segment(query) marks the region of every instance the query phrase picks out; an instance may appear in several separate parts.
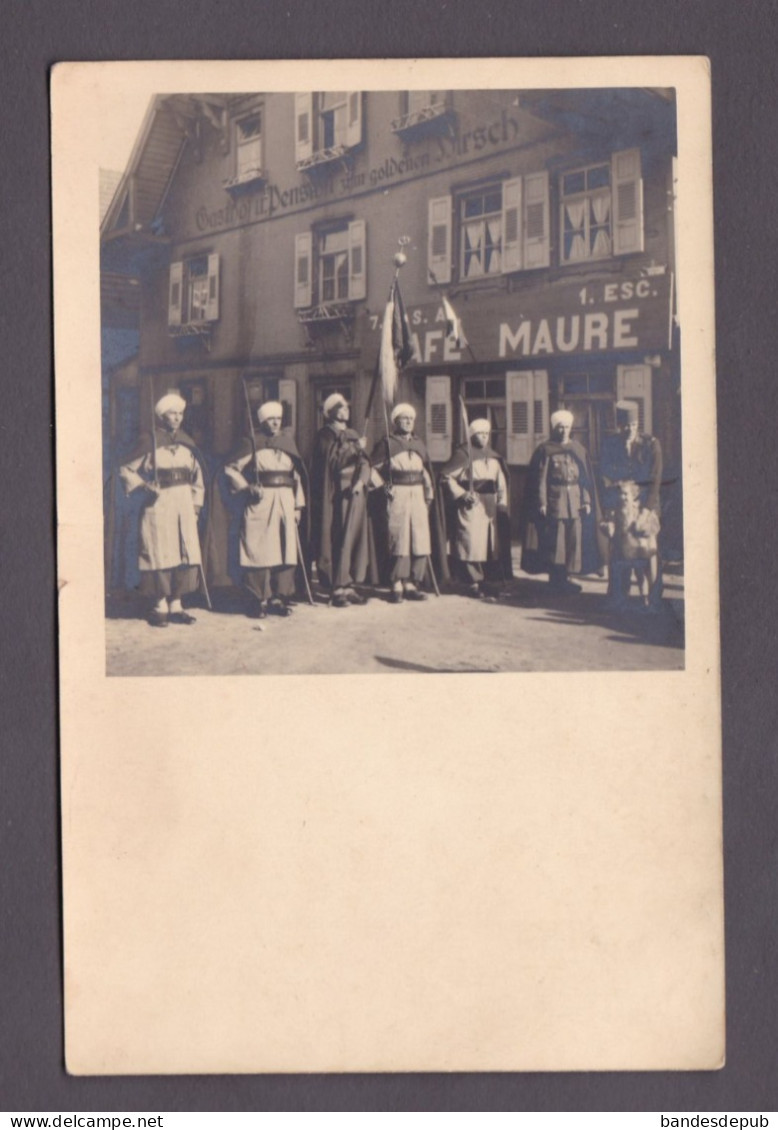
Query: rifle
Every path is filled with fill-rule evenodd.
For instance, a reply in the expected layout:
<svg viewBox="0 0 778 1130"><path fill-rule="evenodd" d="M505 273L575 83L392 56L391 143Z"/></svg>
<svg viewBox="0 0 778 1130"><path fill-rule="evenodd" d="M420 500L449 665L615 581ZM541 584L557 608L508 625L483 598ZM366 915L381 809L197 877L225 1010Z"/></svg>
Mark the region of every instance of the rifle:
<svg viewBox="0 0 778 1130"><path fill-rule="evenodd" d="M471 505L475 501L474 486L473 456L472 445L465 403L463 398L460 394L459 399L461 413L468 453L468 464L469 486L468 495L471 500Z"/></svg>

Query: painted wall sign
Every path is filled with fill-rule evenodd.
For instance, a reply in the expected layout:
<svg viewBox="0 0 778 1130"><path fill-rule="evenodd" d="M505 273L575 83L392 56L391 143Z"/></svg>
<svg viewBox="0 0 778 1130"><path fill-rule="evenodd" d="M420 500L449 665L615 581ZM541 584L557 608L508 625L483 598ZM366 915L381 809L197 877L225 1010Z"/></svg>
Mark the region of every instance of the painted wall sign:
<svg viewBox="0 0 778 1130"><path fill-rule="evenodd" d="M408 307L416 364L504 359L561 357L575 353L594 353L624 350L668 349L671 318L671 277L669 272L608 280L550 284L522 294L502 295L496 298L458 296L453 300L471 350L459 350L446 337L446 317L438 302ZM380 316L371 314L370 330L380 332Z"/></svg>
<svg viewBox="0 0 778 1130"><path fill-rule="evenodd" d="M446 164L514 144L520 136L519 121L504 110L499 116L474 128L433 139L426 150L397 156L387 156L377 164L365 170L354 169L345 171L340 163L334 162L331 175L320 169L315 179L303 179L292 185L265 183L261 189L238 200L229 200L216 206L201 204L193 213L193 230L200 234L215 232L269 219L275 215L297 210L315 203L372 191L388 184L433 171Z"/></svg>

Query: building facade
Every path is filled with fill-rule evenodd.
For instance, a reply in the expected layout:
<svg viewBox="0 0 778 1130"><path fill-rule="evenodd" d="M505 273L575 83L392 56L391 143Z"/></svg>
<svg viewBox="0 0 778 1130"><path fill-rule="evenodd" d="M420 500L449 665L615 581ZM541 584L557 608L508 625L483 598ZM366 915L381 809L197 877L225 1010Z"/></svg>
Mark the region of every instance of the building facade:
<svg viewBox="0 0 778 1130"><path fill-rule="evenodd" d="M325 397L338 390L350 399L355 426L362 428L378 351L382 316L394 273L393 257L401 245L407 257L399 277L412 335L415 356L401 374L398 395L417 406L417 425L436 463L443 463L463 436L460 396L470 417L489 416L495 444L510 465L515 530L533 447L548 435L550 413L559 406L574 412L574 434L597 460L603 436L614 427L616 399L637 399L643 429L659 436L666 456L665 539L680 554L681 390L674 239L675 105L669 90L328 92L158 96L151 106L122 183L101 226L103 275L134 277L140 295L138 364L134 390L123 373L107 441L117 459L130 415L143 421L157 395L177 388L188 401L186 427L217 466L247 429L247 406L278 398L302 453L310 453ZM459 315L467 346L446 333L444 294ZM369 438L379 440L385 423L378 396L369 423ZM215 581L227 581L227 564L216 562Z"/></svg>

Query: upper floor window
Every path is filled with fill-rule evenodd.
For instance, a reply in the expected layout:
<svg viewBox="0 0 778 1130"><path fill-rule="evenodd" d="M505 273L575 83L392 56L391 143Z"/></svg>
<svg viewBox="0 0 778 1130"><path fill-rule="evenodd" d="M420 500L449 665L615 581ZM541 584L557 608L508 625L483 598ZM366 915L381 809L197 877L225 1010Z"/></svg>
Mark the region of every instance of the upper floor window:
<svg viewBox="0 0 778 1130"><path fill-rule="evenodd" d="M295 95L295 157L298 169L306 169L337 158L362 141L362 92L319 92L315 93L299 93Z"/></svg>
<svg viewBox="0 0 778 1130"><path fill-rule="evenodd" d="M363 219L328 224L295 235L295 276L294 303L296 308L320 307L364 298L366 294L366 227Z"/></svg>
<svg viewBox="0 0 778 1130"><path fill-rule="evenodd" d="M168 324L171 329L180 330L190 328L193 333L199 328L204 329L219 318L219 255L214 253L198 255L182 261L174 262L170 265L169 285Z"/></svg>
<svg viewBox="0 0 778 1130"><path fill-rule="evenodd" d="M236 122L236 174L238 179L242 181L260 176L262 172L262 114L260 110Z"/></svg>
<svg viewBox="0 0 778 1130"><path fill-rule="evenodd" d="M643 207L640 150L615 152L609 161L568 170L560 175L560 263L569 264L643 250Z"/></svg>
<svg viewBox="0 0 778 1130"><path fill-rule="evenodd" d="M503 225L502 184L465 196L459 200L460 218L460 247L459 278L465 280L502 272L502 231Z"/></svg>
<svg viewBox="0 0 778 1130"><path fill-rule="evenodd" d="M544 171L477 187L457 195L432 198L428 204L428 266L431 280L441 284L450 282L455 274L459 281L470 281L489 276L548 266L550 257L549 210L549 175Z"/></svg>
<svg viewBox="0 0 778 1130"><path fill-rule="evenodd" d="M391 127L395 133L411 136L428 132L425 127L432 123L438 123L450 113L450 105L448 92L440 91L425 91L413 90L399 92L399 117L392 120Z"/></svg>

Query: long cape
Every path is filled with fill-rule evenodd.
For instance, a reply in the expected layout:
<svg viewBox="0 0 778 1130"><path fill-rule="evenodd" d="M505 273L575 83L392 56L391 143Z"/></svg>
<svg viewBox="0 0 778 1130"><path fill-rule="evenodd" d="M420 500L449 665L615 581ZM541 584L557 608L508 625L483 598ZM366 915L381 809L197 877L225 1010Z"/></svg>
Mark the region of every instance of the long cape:
<svg viewBox="0 0 778 1130"><path fill-rule="evenodd" d="M442 584L450 578L446 545L445 519L443 512L442 492L435 485L435 477L425 444L419 437L411 436L407 442L393 435L382 437L371 452L371 463L378 468L398 452L411 450L419 454L434 486L434 499L428 510L432 552L432 563L438 583ZM382 490L374 490L370 500L370 510L375 529L381 578L386 584L388 580L391 564L386 548L388 544L388 514L385 497Z"/></svg>
<svg viewBox="0 0 778 1130"><path fill-rule="evenodd" d="M496 517L498 540L498 556L504 579L507 580L513 577L509 507L507 511L498 510ZM453 560L453 547L457 529L457 509L455 503L442 488L438 488L442 499L449 544L452 549L451 556ZM467 444L463 443L454 450L451 457L441 470L440 475L453 474L469 466L470 458ZM484 459L492 458L498 461L506 482L506 486L510 489L510 478L508 468L502 456L490 446L473 448L473 458Z"/></svg>
<svg viewBox="0 0 778 1130"><path fill-rule="evenodd" d="M607 559L607 539L600 529L602 517L596 481L588 451L574 439L563 445L549 439L537 447L530 462L528 482L522 509L521 527L522 541L521 570L530 574L548 573L549 565L542 548L542 532L547 519L538 512L538 489L541 456L544 451L572 454L581 465L587 477L592 504L589 515L581 515L582 545L582 559L581 574L598 573Z"/></svg>
<svg viewBox="0 0 778 1130"><path fill-rule="evenodd" d="M258 431L253 438L248 435L241 438L225 462L227 464L253 455L254 450L280 450L289 456L302 480L306 504L302 513L303 517L298 528L303 560L298 566L296 573L296 591L301 596L306 595L305 580L302 570L303 564L310 579L311 557L309 539L309 530L311 499L308 471L291 434L281 432L274 437ZM246 501L242 494L234 495L228 490L227 479L222 469L219 479L219 491L221 503L227 513L227 528L226 532L227 548L226 572L234 584L242 587L243 579L239 558L240 528Z"/></svg>
<svg viewBox="0 0 778 1130"><path fill-rule="evenodd" d="M310 478L311 499L310 506L310 538L311 554L328 577L332 578L335 558L333 543L333 522L335 510L335 500L338 489L332 459L333 449L345 439L358 442L361 436L353 429L348 427L339 432L326 425L318 431L311 461ZM367 581L372 584L378 583L379 576L372 523L368 525L368 564ZM349 506L346 521L348 525L351 510ZM345 527L341 533L344 541L347 532Z"/></svg>
<svg viewBox="0 0 778 1130"><path fill-rule="evenodd" d="M150 429L140 433L131 450L120 456L105 486L104 514L106 523L105 538L105 563L106 591L110 593L118 590L131 591L137 588L140 581L138 562L139 530L141 513L148 500L142 491L136 491L127 496L119 479L118 468L152 453L155 439L157 449L167 446L182 445L191 450L202 471L205 490L204 504L198 519L198 530L203 568L208 576L212 545L212 522L215 484L208 460L192 438L180 428L175 434L162 427L155 427L153 437ZM202 593L202 574L197 582Z"/></svg>

